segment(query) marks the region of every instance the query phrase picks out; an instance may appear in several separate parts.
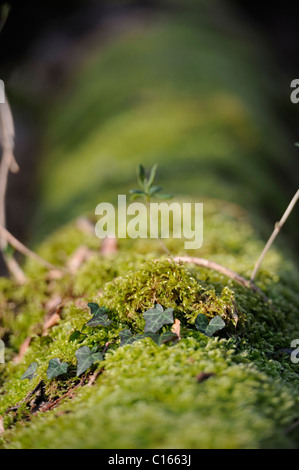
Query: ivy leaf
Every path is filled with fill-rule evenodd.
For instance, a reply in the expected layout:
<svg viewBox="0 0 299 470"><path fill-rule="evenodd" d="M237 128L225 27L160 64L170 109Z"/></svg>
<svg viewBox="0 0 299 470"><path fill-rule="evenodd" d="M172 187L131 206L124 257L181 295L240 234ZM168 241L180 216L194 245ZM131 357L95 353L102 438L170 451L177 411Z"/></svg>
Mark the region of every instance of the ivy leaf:
<svg viewBox="0 0 299 470"><path fill-rule="evenodd" d="M86 323L87 326L108 326L113 322L110 320L108 320L108 315L106 314L96 314L93 318Z"/></svg>
<svg viewBox="0 0 299 470"><path fill-rule="evenodd" d="M208 318L203 314L198 314L195 321L195 326L197 330L205 334L207 328L209 323Z"/></svg>
<svg viewBox="0 0 299 470"><path fill-rule="evenodd" d="M124 346L125 345L134 343L135 341L149 337L150 338L159 346L161 346L160 345L178 338L176 334L170 331L165 332L161 335L156 333L148 333L133 335L131 331L129 329L125 329L120 332L119 335L121 337L121 341L120 346Z"/></svg>
<svg viewBox="0 0 299 470"><path fill-rule="evenodd" d="M107 312L109 310L104 306L100 307L97 303L91 302L87 304L90 309L92 315L101 314L103 314Z"/></svg>
<svg viewBox="0 0 299 470"><path fill-rule="evenodd" d="M86 335L81 332L77 330L76 330L72 332L70 336L68 341L71 342L72 342L82 337L84 337L81 339L85 338Z"/></svg>
<svg viewBox="0 0 299 470"><path fill-rule="evenodd" d="M108 316L105 312L109 311L108 310L105 306L101 307L99 307L99 305L95 303L88 303L88 305L90 309L93 316L93 318L86 323L86 326L97 326L101 325L102 326L106 326L110 325L113 321L108 320Z"/></svg>
<svg viewBox="0 0 299 470"><path fill-rule="evenodd" d="M121 346L123 346L127 344L132 344L130 343L134 341L131 341L134 337L132 333L129 329L125 329L121 331L120 330L119 335L121 340L120 345Z"/></svg>
<svg viewBox="0 0 299 470"><path fill-rule="evenodd" d="M146 322L144 332L147 333L156 333L163 325L168 324L173 324L173 309L169 308L164 311L162 306L156 303L154 308L150 309L143 314L143 316Z"/></svg>
<svg viewBox="0 0 299 470"><path fill-rule="evenodd" d="M159 346L163 344L168 342L173 341L179 337L174 333L170 331L167 331L161 334L151 333L144 334L144 337L149 337Z"/></svg>
<svg viewBox="0 0 299 470"><path fill-rule="evenodd" d="M178 339L178 335L176 333L169 331L165 331L160 337L159 345L160 344L162 344L170 342Z"/></svg>
<svg viewBox="0 0 299 470"><path fill-rule="evenodd" d="M103 360L103 357L101 352L96 352L97 347L95 346L94 346L91 351L88 346L82 346L76 351L75 355L77 359L78 363L77 364L77 370L76 374L78 377L90 367L94 362Z"/></svg>
<svg viewBox="0 0 299 470"><path fill-rule="evenodd" d="M62 364L59 358L54 358L49 361L49 363L47 371L47 378L50 379L54 378L67 372L68 367L68 363L65 362L63 363Z"/></svg>
<svg viewBox="0 0 299 470"><path fill-rule="evenodd" d="M210 337L211 336L216 332L224 328L225 327L225 323L221 317L219 315L211 319L211 321L210 321L205 334Z"/></svg>
<svg viewBox="0 0 299 470"><path fill-rule="evenodd" d="M195 326L197 329L199 331L210 337L216 332L224 328L225 327L225 323L221 317L219 315L215 317L209 322L207 317L203 314L198 314L195 321Z"/></svg>
<svg viewBox="0 0 299 470"><path fill-rule="evenodd" d="M30 382L35 376L36 375L34 375L37 369L38 365L38 363L36 362L32 362L29 366L25 372L21 377L20 380L29 379Z"/></svg>

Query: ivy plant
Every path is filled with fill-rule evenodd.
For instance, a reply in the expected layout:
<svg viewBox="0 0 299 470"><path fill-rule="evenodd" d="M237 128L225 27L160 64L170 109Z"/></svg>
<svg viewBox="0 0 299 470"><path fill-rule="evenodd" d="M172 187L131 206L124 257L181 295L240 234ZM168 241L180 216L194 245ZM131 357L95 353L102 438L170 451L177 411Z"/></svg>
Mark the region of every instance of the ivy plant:
<svg viewBox="0 0 299 470"><path fill-rule="evenodd" d="M59 358L54 358L49 361L47 372L47 378L50 379L57 377L63 374L67 373L68 367L68 363L64 362L62 363Z"/></svg>
<svg viewBox="0 0 299 470"><path fill-rule="evenodd" d="M198 314L198 315L195 320L195 326L197 330L209 337L210 337L215 333L220 330L224 328L225 324L224 320L219 315L212 318L210 322L209 321L207 317L203 314Z"/></svg>

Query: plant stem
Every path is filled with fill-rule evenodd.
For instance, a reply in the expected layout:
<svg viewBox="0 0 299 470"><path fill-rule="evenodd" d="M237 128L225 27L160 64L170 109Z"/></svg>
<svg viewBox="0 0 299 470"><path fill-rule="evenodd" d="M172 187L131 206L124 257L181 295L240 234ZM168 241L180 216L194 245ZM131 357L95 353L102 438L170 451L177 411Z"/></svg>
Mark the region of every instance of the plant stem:
<svg viewBox="0 0 299 470"><path fill-rule="evenodd" d="M253 281L255 277L266 254L267 253L282 227L290 214L292 210L299 198L299 189L298 189L288 206L279 222L275 225L274 231L273 231L260 256L256 263L252 272L250 280Z"/></svg>
<svg viewBox="0 0 299 470"><path fill-rule="evenodd" d="M146 197L146 201L147 211L149 216L150 224L154 224L154 222L151 214L150 207L150 196L148 196ZM158 240L162 248L168 256L172 256L171 255L168 249L159 235L158 236Z"/></svg>

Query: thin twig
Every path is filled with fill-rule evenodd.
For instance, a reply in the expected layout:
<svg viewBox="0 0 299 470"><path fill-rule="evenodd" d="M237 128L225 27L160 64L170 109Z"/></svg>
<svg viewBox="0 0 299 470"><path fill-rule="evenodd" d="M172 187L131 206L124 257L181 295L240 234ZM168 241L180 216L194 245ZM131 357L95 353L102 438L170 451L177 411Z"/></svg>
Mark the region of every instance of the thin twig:
<svg viewBox="0 0 299 470"><path fill-rule="evenodd" d="M288 206L279 222L275 224L275 228L267 242L260 256L255 265L251 275L251 281L253 281L255 277L266 254L267 253L278 234L287 219L299 198L299 189L298 189Z"/></svg>
<svg viewBox="0 0 299 470"><path fill-rule="evenodd" d="M203 267L215 270L224 275L231 278L240 285L251 289L255 292L259 293L262 297L265 302L269 302L270 299L264 294L262 290L257 287L254 283L246 279L237 273L224 266L212 261L208 260L204 258L200 258L187 256L177 256L170 259L176 262L191 263Z"/></svg>
<svg viewBox="0 0 299 470"><path fill-rule="evenodd" d="M24 255L32 258L39 262L41 264L48 269L53 269L57 270L58 268L47 261L34 252L32 251L24 245L18 240L6 229L2 226L0 224L0 236L3 238L18 251Z"/></svg>
<svg viewBox="0 0 299 470"><path fill-rule="evenodd" d="M4 227L6 226L6 217L5 202L7 186L7 183L9 171L16 173L19 169L14 156L14 139L15 135L13 119L8 101L5 96L5 102L0 104L0 142L2 150L2 157L0 167L0 225ZM6 238L0 237L0 248L2 252L4 260L10 273L15 277L18 283L22 284L27 280L21 268L12 256L8 256L6 252L7 242Z"/></svg>

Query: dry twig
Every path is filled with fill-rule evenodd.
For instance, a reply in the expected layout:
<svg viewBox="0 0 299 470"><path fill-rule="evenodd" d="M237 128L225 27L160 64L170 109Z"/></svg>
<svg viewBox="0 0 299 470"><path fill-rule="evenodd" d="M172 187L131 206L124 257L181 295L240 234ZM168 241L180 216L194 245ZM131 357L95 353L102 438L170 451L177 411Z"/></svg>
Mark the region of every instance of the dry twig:
<svg viewBox="0 0 299 470"><path fill-rule="evenodd" d="M275 224L275 228L271 235L254 267L251 277L251 281L253 281L264 258L278 234L287 219L299 198L299 189L298 189L288 206L279 222Z"/></svg>
<svg viewBox="0 0 299 470"><path fill-rule="evenodd" d="M237 273L215 262L208 260L204 258L200 258L187 256L176 256L171 259L175 262L192 263L199 266L216 270L216 271L229 277L240 285L251 289L255 292L259 293L262 297L265 302L269 302L270 299L264 294L262 290L257 287L252 281L246 279Z"/></svg>

